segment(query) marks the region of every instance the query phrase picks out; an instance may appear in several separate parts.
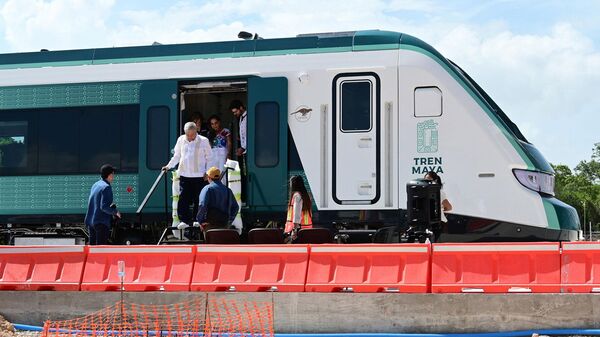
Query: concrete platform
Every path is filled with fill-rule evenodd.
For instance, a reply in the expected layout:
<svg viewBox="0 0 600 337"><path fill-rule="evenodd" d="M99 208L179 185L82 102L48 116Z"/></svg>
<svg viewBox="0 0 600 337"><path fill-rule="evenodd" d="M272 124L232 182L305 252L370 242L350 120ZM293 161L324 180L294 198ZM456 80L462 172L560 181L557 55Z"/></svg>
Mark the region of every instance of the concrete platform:
<svg viewBox="0 0 600 337"><path fill-rule="evenodd" d="M377 332L398 333L402 332L425 333L487 332L538 329L592 328L600 328L600 294L368 294L346 293L231 293L140 292L124 294L126 301L149 304L168 304L183 301L193 296L224 296L242 300L271 301L274 305L275 333L346 333ZM72 318L90 313L117 302L121 296L115 292L28 292L0 291L0 313L12 322L25 324L40 325L47 319L59 320Z"/></svg>

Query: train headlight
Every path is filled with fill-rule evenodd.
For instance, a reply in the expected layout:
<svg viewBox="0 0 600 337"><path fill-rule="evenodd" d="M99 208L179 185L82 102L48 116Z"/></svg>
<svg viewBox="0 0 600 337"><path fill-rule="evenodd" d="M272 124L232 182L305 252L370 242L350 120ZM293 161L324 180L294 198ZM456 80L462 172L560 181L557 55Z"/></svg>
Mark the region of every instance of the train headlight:
<svg viewBox="0 0 600 337"><path fill-rule="evenodd" d="M516 169L513 172L518 181L524 186L529 189L537 192L546 194L550 195L554 195L555 177L551 174L535 171Z"/></svg>

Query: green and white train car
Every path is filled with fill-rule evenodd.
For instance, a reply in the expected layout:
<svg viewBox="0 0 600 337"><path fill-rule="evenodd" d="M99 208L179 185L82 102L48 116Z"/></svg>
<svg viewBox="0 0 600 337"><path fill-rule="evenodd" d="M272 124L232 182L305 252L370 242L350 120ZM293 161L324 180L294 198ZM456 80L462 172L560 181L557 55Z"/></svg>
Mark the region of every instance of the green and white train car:
<svg viewBox="0 0 600 337"><path fill-rule="evenodd" d="M580 227L576 210L553 197L553 171L549 164L486 93L467 74L426 43L410 35L383 31L350 32L301 35L291 38L24 53L0 55L0 227L31 228L42 225L72 227L81 224L91 184L98 178L98 166L107 162L119 167L114 187L115 200L128 222L140 225L134 213L167 160L178 135L191 113L218 114L235 133L237 124L227 107L233 98L248 102L248 175L243 216L246 227L284 219L287 200L287 178L292 174L304 175L314 201L315 224L370 228L402 223L406 207L405 183L433 169L444 178L444 189L454 208L439 240L444 241L529 240L576 240ZM165 189L158 188L143 211L142 228L165 221Z"/></svg>

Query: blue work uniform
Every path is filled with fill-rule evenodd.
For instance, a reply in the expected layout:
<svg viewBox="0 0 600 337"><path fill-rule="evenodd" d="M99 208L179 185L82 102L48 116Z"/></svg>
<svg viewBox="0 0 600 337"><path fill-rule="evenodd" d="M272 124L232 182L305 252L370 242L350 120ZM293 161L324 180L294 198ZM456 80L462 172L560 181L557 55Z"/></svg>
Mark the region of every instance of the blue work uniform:
<svg viewBox="0 0 600 337"><path fill-rule="evenodd" d="M111 185L106 180L101 179L92 186L89 199L87 212L84 221L90 233L90 244L95 245L102 245L108 243L112 217L117 214L117 209L110 207L113 202L113 193Z"/></svg>
<svg viewBox="0 0 600 337"><path fill-rule="evenodd" d="M225 226L233 222L239 210L239 206L232 191L219 180L213 180L211 183L203 188L200 194L199 209L197 217L197 221L201 223L210 222L208 223L215 222L213 225Z"/></svg>

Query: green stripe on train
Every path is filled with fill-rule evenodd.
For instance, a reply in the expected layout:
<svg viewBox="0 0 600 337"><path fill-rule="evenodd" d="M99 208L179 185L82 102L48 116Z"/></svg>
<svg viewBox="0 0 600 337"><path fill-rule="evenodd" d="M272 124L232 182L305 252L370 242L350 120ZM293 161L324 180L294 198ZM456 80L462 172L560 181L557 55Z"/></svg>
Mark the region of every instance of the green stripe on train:
<svg viewBox="0 0 600 337"><path fill-rule="evenodd" d="M558 199L551 197L542 197L542 200L545 212L548 219L548 227L552 229L575 230L579 230L580 228L578 215L576 210Z"/></svg>
<svg viewBox="0 0 600 337"><path fill-rule="evenodd" d="M106 83L68 84L4 87L0 88L0 109L17 109L84 106L119 105L132 104L139 104L141 82L112 82Z"/></svg>
<svg viewBox="0 0 600 337"><path fill-rule="evenodd" d="M63 176L5 176L0 178L0 214L21 215L45 213L50 214L82 214L86 212L91 185L100 179L97 175L65 175ZM133 212L138 206L138 174L117 174L113 183L114 202L118 205L119 209L125 212ZM129 187L132 192L127 192Z"/></svg>

